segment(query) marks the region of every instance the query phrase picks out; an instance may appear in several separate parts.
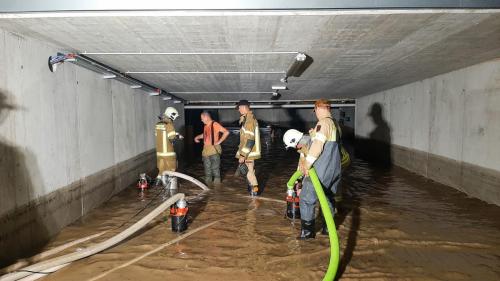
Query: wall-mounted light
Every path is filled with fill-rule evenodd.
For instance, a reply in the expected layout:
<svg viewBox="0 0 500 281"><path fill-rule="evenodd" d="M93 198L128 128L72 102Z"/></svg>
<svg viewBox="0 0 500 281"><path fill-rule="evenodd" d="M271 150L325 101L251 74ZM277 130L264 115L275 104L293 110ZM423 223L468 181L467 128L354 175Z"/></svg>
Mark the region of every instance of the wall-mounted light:
<svg viewBox="0 0 500 281"><path fill-rule="evenodd" d="M162 97L162 100L167 101L167 100L171 100L173 98L169 96L164 96L166 97Z"/></svg>
<svg viewBox="0 0 500 281"><path fill-rule="evenodd" d="M175 104L179 104L182 102L179 100L174 100L173 103Z"/></svg>
<svg viewBox="0 0 500 281"><path fill-rule="evenodd" d="M138 89L143 87L140 85L131 85L130 87L133 89Z"/></svg>

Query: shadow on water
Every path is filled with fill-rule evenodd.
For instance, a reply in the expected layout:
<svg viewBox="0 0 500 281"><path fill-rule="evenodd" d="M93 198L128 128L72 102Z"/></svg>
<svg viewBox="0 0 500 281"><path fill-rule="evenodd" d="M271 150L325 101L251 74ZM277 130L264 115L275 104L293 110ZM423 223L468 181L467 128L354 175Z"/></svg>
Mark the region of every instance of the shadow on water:
<svg viewBox="0 0 500 281"><path fill-rule="evenodd" d="M19 258L24 257L36 252L43 247L53 233L49 232L49 227L55 225L55 221L39 208L40 202L34 203L34 199L45 190L35 155L25 147L21 148L12 144L16 142L15 137L16 128L13 123L14 119L8 120L9 114L22 109L11 101L5 92L0 91L0 128L2 128L0 138L0 233L0 268L14 262ZM35 137L28 133L26 138Z"/></svg>
<svg viewBox="0 0 500 281"><path fill-rule="evenodd" d="M361 199L353 189L352 182L348 179L353 176L350 173L351 169L344 172L343 171L342 188L341 188L343 200L339 205L338 212L335 216L335 221L337 228L341 225L345 226L346 220L350 215L350 224L347 237L343 238L346 241L344 250L340 254L339 268L338 268L335 280L339 280L345 271L351 260L357 244L358 233L361 223L361 213L360 211Z"/></svg>
<svg viewBox="0 0 500 281"><path fill-rule="evenodd" d="M359 138L356 141L356 155L380 167L389 168L392 166L391 144L391 129L388 123L383 116L383 106L379 103L373 103L369 115L375 125L374 130L370 132L368 140Z"/></svg>

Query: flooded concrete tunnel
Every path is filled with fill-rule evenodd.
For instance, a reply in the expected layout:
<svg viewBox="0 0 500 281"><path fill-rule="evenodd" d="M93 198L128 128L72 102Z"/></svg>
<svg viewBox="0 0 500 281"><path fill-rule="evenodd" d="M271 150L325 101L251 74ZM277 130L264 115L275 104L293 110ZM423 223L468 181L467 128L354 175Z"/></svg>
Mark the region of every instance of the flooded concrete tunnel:
<svg viewBox="0 0 500 281"><path fill-rule="evenodd" d="M17 1L0 1L0 280L346 280L500 280L500 1L391 1L322 1L164 1Z"/></svg>

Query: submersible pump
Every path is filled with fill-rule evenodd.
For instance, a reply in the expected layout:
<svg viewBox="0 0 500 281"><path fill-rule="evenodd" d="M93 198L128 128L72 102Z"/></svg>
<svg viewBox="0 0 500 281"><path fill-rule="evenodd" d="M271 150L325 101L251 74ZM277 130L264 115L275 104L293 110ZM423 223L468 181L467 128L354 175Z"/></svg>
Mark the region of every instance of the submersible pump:
<svg viewBox="0 0 500 281"><path fill-rule="evenodd" d="M183 199L178 201L177 202L177 203L171 206L170 212L171 216L171 223L172 231L177 233L184 232L188 227L188 209L187 202Z"/></svg>

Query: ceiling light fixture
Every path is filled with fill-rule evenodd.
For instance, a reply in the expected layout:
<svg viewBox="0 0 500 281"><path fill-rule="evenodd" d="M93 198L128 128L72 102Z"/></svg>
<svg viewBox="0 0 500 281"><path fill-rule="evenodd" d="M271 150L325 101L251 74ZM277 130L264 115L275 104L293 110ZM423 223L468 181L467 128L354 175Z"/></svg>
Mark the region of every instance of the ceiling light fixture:
<svg viewBox="0 0 500 281"><path fill-rule="evenodd" d="M159 96L161 93L161 89L157 89L154 91L149 93L149 96Z"/></svg>
<svg viewBox="0 0 500 281"><path fill-rule="evenodd" d="M272 88L274 90L288 90L287 86L286 84L282 84L280 85L273 85Z"/></svg>
<svg viewBox="0 0 500 281"><path fill-rule="evenodd" d="M300 77L305 70L312 64L313 60L311 57L303 53L298 53L300 54L297 54L292 63L288 69L286 73L286 77Z"/></svg>
<svg viewBox="0 0 500 281"><path fill-rule="evenodd" d="M101 77L104 79L111 79L116 78L116 75L112 74L105 74Z"/></svg>

